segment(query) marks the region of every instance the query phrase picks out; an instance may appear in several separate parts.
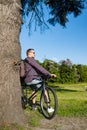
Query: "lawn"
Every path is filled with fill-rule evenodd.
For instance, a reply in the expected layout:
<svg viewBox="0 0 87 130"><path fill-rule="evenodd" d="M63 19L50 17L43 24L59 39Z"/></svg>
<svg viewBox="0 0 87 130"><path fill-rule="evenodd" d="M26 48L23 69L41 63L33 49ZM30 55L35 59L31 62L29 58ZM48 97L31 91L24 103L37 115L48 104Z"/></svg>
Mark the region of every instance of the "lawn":
<svg viewBox="0 0 87 130"><path fill-rule="evenodd" d="M63 85L59 84L61 85L54 84L54 88L58 97L58 102L59 106L58 108L58 112L57 112L59 116L66 116L73 117L71 116L78 117L76 116L83 117L87 117L87 91L85 89L86 84L74 84L72 85L68 84L70 85L67 84Z"/></svg>
<svg viewBox="0 0 87 130"><path fill-rule="evenodd" d="M84 84L50 84L51 87L52 85L57 95L58 99L58 110L57 112L58 116L74 117L87 117L87 91L85 89L86 83ZM28 109L24 110L26 111L24 112L31 113L33 114L32 110L28 107ZM44 118L40 112L35 112L34 111L34 115L38 113L39 115L40 116ZM37 97L37 100L39 100L40 93Z"/></svg>
<svg viewBox="0 0 87 130"><path fill-rule="evenodd" d="M58 117L87 117L87 91L85 90L85 86L87 86L87 83L83 84L51 84L54 88L58 98L58 109L57 113ZM43 118L45 118L38 110L36 111L31 110L29 106L24 111L27 117L28 121L29 128L27 129L31 130L33 130L29 127L31 126L35 127L39 126L40 120ZM20 126L16 124L13 124L9 126L4 126L0 127L0 130L26 130L26 128ZM37 100L38 100L40 95L39 93Z"/></svg>
<svg viewBox="0 0 87 130"><path fill-rule="evenodd" d="M87 91L85 89L86 84L50 84L51 87L52 85L57 95L58 99L58 109L57 114L60 118L61 116L64 117L87 117ZM25 111L26 115L29 116L29 124L34 125L32 126L36 126L38 125L38 121L42 118L46 118L39 112L41 111L32 111L30 107L28 106L26 110ZM39 98L40 94L38 95L37 96L37 100L39 100Z"/></svg>

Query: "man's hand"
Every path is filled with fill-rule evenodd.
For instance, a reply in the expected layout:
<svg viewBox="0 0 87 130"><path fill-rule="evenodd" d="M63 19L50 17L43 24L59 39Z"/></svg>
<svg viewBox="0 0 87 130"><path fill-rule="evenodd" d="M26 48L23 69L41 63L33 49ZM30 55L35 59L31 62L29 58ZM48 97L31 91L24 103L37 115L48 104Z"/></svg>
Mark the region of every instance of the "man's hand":
<svg viewBox="0 0 87 130"><path fill-rule="evenodd" d="M55 74L51 74L51 77L55 77L53 78L57 77Z"/></svg>

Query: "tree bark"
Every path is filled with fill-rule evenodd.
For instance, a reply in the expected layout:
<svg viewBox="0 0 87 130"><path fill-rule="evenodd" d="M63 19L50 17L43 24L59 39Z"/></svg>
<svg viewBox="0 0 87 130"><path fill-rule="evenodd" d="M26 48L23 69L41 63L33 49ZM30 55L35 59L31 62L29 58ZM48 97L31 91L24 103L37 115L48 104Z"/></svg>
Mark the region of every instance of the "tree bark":
<svg viewBox="0 0 87 130"><path fill-rule="evenodd" d="M21 49L19 41L20 28L21 24L21 14L20 10L21 6L20 0L0 0L0 124L3 123L14 123L23 124L25 120L24 112L23 111L21 105L21 89L19 73L19 69L16 69L14 65L14 62L16 62L20 60L21 58Z"/></svg>

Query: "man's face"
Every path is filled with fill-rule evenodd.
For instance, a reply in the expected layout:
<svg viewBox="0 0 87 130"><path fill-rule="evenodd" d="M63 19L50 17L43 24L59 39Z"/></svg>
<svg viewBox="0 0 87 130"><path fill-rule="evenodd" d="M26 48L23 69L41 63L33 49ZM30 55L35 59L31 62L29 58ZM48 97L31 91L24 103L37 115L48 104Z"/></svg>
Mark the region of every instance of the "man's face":
<svg viewBox="0 0 87 130"><path fill-rule="evenodd" d="M28 52L28 57L30 57L34 58L35 56L35 51L34 50L30 50L32 51Z"/></svg>

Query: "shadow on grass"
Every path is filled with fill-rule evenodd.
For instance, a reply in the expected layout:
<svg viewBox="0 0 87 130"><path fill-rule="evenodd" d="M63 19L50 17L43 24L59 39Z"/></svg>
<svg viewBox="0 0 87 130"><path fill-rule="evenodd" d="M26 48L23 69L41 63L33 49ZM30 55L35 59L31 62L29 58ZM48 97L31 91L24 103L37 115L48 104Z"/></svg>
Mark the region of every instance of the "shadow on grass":
<svg viewBox="0 0 87 130"><path fill-rule="evenodd" d="M59 91L66 92L79 92L77 91L81 92L79 90L75 90L67 89L63 87L57 86L51 86L49 87L53 87L55 91Z"/></svg>

